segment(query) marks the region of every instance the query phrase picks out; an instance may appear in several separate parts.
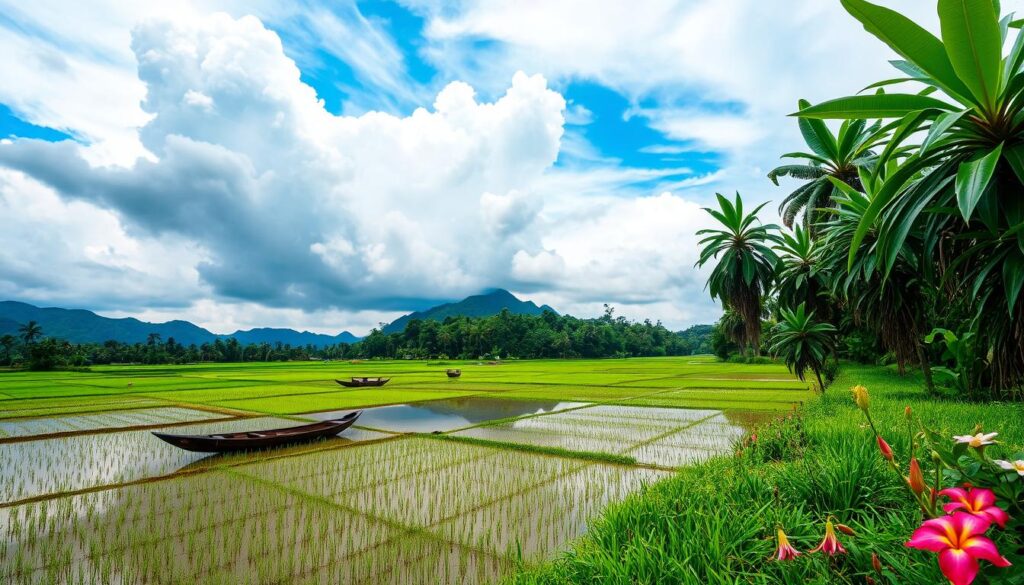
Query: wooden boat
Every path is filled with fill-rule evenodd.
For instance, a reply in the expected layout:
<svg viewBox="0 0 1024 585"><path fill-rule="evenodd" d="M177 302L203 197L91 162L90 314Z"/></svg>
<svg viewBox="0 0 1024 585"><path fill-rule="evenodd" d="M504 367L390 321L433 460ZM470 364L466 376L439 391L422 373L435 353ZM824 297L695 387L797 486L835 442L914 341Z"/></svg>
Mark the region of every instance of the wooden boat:
<svg viewBox="0 0 1024 585"><path fill-rule="evenodd" d="M449 378L457 378L461 376L461 370L459 369L448 369L447 368L446 373Z"/></svg>
<svg viewBox="0 0 1024 585"><path fill-rule="evenodd" d="M219 453L254 450L301 442L306 442L334 436L351 426L361 416L361 411L355 411L339 419L325 421L292 427L258 431L228 433L205 435L179 435L156 432L151 434L170 444L183 449L196 452Z"/></svg>
<svg viewBox="0 0 1024 585"><path fill-rule="evenodd" d="M346 387L371 387L382 386L388 382L391 378L373 377L352 377L349 381L341 380L334 380L339 384Z"/></svg>

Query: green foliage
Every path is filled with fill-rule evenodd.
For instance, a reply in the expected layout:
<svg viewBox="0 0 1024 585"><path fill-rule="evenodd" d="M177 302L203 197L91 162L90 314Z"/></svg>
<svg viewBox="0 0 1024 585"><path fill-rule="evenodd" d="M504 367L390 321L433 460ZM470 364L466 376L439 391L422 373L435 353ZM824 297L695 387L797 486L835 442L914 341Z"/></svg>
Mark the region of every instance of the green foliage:
<svg viewBox="0 0 1024 585"><path fill-rule="evenodd" d="M877 121L869 127L863 119L844 121L836 135L820 120L812 118L800 118L798 122L802 135L811 152L797 152L785 154L783 158L805 159L805 164L788 164L777 167L768 173L768 178L777 186L779 177L787 176L808 181L785 197L778 208L786 227L793 227L796 218L802 214L804 227L810 232L816 231L816 224L823 219L828 208L832 207L832 197L837 192L829 177L853 184L858 184L858 169L871 167L876 154L871 150L878 146L886 131ZM802 110L811 106L806 100L800 100L798 107Z"/></svg>
<svg viewBox="0 0 1024 585"><path fill-rule="evenodd" d="M539 315L513 314L507 310L490 317L449 317L442 321L411 319L402 332L387 334L377 328L360 342L350 347L349 354L355 357L396 359L406 358L425 359L445 355L459 359L562 358L641 357L688 355L701 352L701 347L693 341L670 331L660 324L649 321L631 322L622 317L614 317L614 308L608 307L605 315L596 319L579 319L546 311Z"/></svg>
<svg viewBox="0 0 1024 585"><path fill-rule="evenodd" d="M41 326L35 321L30 321L19 327L19 334L26 345L31 345L42 336L43 332Z"/></svg>
<svg viewBox="0 0 1024 585"><path fill-rule="evenodd" d="M67 363L65 356L67 355L67 344L52 338L46 338L39 342L33 342L28 346L29 362L29 368L33 370L42 370L40 371L52 370Z"/></svg>
<svg viewBox="0 0 1024 585"><path fill-rule="evenodd" d="M691 355L697 355L714 353L712 340L714 333L714 325L702 325L694 325L685 330L678 333L688 347L691 348Z"/></svg>
<svg viewBox="0 0 1024 585"><path fill-rule="evenodd" d="M758 222L757 213L765 204L759 205L749 213L745 213L741 196L737 193L733 202L719 194L716 195L719 205L719 210L704 208L708 213L718 221L723 229L706 229L698 231L697 235L704 236L700 243L703 248L697 265L702 266L713 259L718 260L707 282L712 298L720 298L725 306L739 315L744 325L743 337L739 342L759 353L763 296L767 294L775 279L775 266L779 259L770 245L778 241L774 232L778 227L772 224L763 225Z"/></svg>
<svg viewBox="0 0 1024 585"><path fill-rule="evenodd" d="M1011 30L999 23L998 2L938 0L941 40L894 11L860 0L843 0L844 6L864 27L906 59L893 63L912 80L927 87L918 95L882 93L841 98L802 109L794 115L811 120L893 118L894 129L876 167L892 169L873 190L846 248L849 271L863 258L887 279L902 272L901 264L909 264L928 296L942 294L947 315L961 316L953 329L973 331L976 356L985 360L980 381L997 395L1020 397L1024 374L1024 307L1019 301L1024 283L1024 205L1019 195L1024 187L1024 128L1019 116L1024 106L1024 36L1018 33L1008 53L1002 54ZM929 97L930 92L942 92L947 99Z"/></svg>
<svg viewBox="0 0 1024 585"><path fill-rule="evenodd" d="M801 303L795 310L781 309L782 320L775 328L772 340L771 353L783 359L789 369L803 381L805 371L809 369L815 374L818 382L818 388L823 391L825 387L821 374L825 363L833 348L833 334L836 330L831 324L815 321L813 312L807 312L805 304Z"/></svg>
<svg viewBox="0 0 1024 585"><path fill-rule="evenodd" d="M975 336L974 332L966 332L962 338L957 336L954 332L940 328L936 328L924 338L927 344L943 344L942 360L954 364L952 368L944 366L936 366L931 368L932 375L939 383L955 390L961 395L972 397L976 395L980 366L974 341Z"/></svg>

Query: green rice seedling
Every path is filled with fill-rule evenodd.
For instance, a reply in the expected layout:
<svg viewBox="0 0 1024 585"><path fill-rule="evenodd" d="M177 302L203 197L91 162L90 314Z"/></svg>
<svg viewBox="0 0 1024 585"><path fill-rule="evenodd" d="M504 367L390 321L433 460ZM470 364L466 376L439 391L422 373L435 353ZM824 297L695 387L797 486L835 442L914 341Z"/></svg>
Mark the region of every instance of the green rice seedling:
<svg viewBox="0 0 1024 585"><path fill-rule="evenodd" d="M19 418L51 416L97 412L106 412L118 410L128 410L166 405L155 400L137 398L129 399L115 399L105 397L101 399L62 398L56 399L36 399L12 400L4 401L0 410L0 420Z"/></svg>
<svg viewBox="0 0 1024 585"><path fill-rule="evenodd" d="M159 407L130 410L102 412L68 416L8 420L0 423L0 438L12 438L100 430L104 429L162 425L193 421L200 421L226 417L222 414L194 409L171 407Z"/></svg>
<svg viewBox="0 0 1024 585"><path fill-rule="evenodd" d="M548 455L624 465L634 465L638 462L631 456L615 454L607 452L589 451L537 445L526 443L519 443L481 439L472 437L449 435L428 435L429 438L451 441L473 445Z"/></svg>
<svg viewBox="0 0 1024 585"><path fill-rule="evenodd" d="M396 531L381 523L258 484L214 472L184 479L147 484L0 510L6 525L25 526L38 537L24 539L25 530L9 529L1 577L8 583L39 583L119 582L136 583L183 581L189 582L244 583L288 581L293 574L313 573L326 565L371 549L395 537Z"/></svg>
<svg viewBox="0 0 1024 585"><path fill-rule="evenodd" d="M567 542L583 533L589 523L608 503L620 500L648 483L669 475L663 472L597 465L589 465L539 484L535 487L500 498L469 512L436 525L432 530L448 538L489 550L530 563L554 556Z"/></svg>
<svg viewBox="0 0 1024 585"><path fill-rule="evenodd" d="M186 451L172 446L156 438L148 430L82 435L52 439L0 444L0 503L47 495L168 475L183 469L194 469L201 466L235 464L265 456L266 452L244 453L211 457L207 454ZM295 421L270 418L255 418L175 427L167 431L181 434L203 434L295 426ZM346 430L339 438L274 451L273 455L278 457L311 449L345 446L356 442L384 438L384 434L354 428Z"/></svg>

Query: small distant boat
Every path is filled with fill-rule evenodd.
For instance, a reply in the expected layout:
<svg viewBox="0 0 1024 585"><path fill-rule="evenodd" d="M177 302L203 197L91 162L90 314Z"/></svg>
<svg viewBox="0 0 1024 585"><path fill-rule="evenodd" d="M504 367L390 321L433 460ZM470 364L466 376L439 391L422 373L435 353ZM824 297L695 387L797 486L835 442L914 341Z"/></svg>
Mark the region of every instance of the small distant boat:
<svg viewBox="0 0 1024 585"><path fill-rule="evenodd" d="M448 369L447 368L446 373L449 378L457 378L461 376L461 370L459 369Z"/></svg>
<svg viewBox="0 0 1024 585"><path fill-rule="evenodd" d="M374 377L352 377L349 381L339 380L334 380L339 384L346 387L373 387L382 386L389 382L390 378Z"/></svg>
<svg viewBox="0 0 1024 585"><path fill-rule="evenodd" d="M300 426L259 431L228 433L205 435L178 435L155 432L151 434L172 445L190 451L212 453L221 453L254 450L301 442L306 442L334 436L351 426L361 416L361 411L355 411L339 419L318 422Z"/></svg>

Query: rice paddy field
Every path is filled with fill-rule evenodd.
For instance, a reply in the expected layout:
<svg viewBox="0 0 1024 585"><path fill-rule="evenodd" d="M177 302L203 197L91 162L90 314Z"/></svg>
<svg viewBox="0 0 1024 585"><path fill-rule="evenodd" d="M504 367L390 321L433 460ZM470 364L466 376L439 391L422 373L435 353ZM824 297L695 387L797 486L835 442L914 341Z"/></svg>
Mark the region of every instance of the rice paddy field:
<svg viewBox="0 0 1024 585"><path fill-rule="evenodd" d="M0 372L0 583L489 583L557 556L607 507L686 466L730 451L752 426L791 410L813 396L808 387L777 365L737 365L692 357L593 361L451 362L334 362L96 367L90 372ZM340 416L356 408L364 411L356 425L333 439L275 449L229 455L207 455L180 450L153 437L152 431L205 434L285 427ZM392 380L380 388L344 388L334 381L355 376L385 376ZM462 378L448 379L446 368L462 368Z"/></svg>

